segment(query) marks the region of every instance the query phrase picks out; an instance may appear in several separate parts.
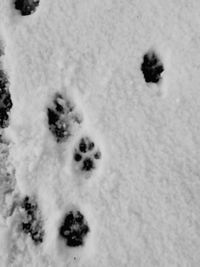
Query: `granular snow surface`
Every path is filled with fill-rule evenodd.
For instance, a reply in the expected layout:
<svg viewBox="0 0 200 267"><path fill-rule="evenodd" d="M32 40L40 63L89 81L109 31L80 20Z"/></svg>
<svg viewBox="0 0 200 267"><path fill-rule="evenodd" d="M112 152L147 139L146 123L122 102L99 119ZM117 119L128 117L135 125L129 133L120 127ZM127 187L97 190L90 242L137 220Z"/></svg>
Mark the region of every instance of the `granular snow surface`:
<svg viewBox="0 0 200 267"><path fill-rule="evenodd" d="M0 267L64 267L72 266L95 267L200 267L200 82L200 2L196 0L114 0L41 0L35 12L27 16L23 16L14 8L13 0L0 0L0 65L8 75L13 106L11 110L9 127L3 130L4 142L0 144ZM48 125L47 108L53 108L52 99L56 93L61 94L65 100L71 103L74 109L69 122L71 134L64 142L57 142ZM75 247L68 247L59 235L59 228L67 211L73 209L80 210L90 227L83 246ZM31 196L36 199L45 237L41 243L35 244L29 234L24 233L20 227L24 212L21 206L21 200L26 196ZM150 50L156 51L164 67L160 83L146 83L141 68L143 57ZM95 145L96 156L92 151L89 157L96 157L94 167L90 173L81 169L82 161L74 160L74 153L82 136L89 136Z"/></svg>

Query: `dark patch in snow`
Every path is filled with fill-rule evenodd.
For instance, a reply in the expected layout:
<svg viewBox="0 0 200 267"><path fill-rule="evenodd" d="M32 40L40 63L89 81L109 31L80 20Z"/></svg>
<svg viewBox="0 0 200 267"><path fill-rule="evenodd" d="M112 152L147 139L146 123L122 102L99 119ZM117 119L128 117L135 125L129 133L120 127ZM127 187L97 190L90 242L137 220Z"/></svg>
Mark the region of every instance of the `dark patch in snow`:
<svg viewBox="0 0 200 267"><path fill-rule="evenodd" d="M78 162L81 161L82 157L79 153L75 153L74 156L74 160Z"/></svg>
<svg viewBox="0 0 200 267"><path fill-rule="evenodd" d="M89 158L85 158L83 161L83 163L82 170L85 171L89 171L93 169L94 169L94 163L93 159L88 157Z"/></svg>
<svg viewBox="0 0 200 267"><path fill-rule="evenodd" d="M2 92L3 94L7 89L8 91L9 83L8 79L5 73L1 68L0 71L0 92L2 96Z"/></svg>
<svg viewBox="0 0 200 267"><path fill-rule="evenodd" d="M0 126L1 128L5 128L8 127L9 123L9 113L12 107L12 102L10 93L8 88L9 86L9 82L6 75L3 70L0 70Z"/></svg>
<svg viewBox="0 0 200 267"><path fill-rule="evenodd" d="M0 44L0 57L4 55L4 50L2 46L1 45L1 41Z"/></svg>

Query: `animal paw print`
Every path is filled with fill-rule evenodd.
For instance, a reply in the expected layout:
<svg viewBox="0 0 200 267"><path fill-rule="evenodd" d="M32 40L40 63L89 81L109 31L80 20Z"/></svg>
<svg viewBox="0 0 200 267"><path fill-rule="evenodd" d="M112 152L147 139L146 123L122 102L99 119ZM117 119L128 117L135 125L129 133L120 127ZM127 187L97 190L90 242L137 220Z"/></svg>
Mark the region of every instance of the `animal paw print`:
<svg viewBox="0 0 200 267"><path fill-rule="evenodd" d="M23 217L21 225L21 230L26 234L30 236L35 245L37 245L43 242L44 237L44 233L43 224L40 211L39 210L38 205L34 199L32 199L28 196L26 196L23 200L22 205Z"/></svg>
<svg viewBox="0 0 200 267"><path fill-rule="evenodd" d="M64 99L62 95L58 93L56 93L53 100L53 105L47 109L47 112L49 129L55 138L58 143L64 142L68 140L70 136L72 136L74 133L77 127L81 125L83 119L82 118L81 114L76 111L76 107L75 106L70 100L66 99Z"/></svg>
<svg viewBox="0 0 200 267"><path fill-rule="evenodd" d="M96 169L97 161L101 159L101 154L100 150L96 147L95 143L87 136L85 136L80 139L78 144L74 151L74 161L75 161L77 165L79 170L85 172L89 172L95 169Z"/></svg>
<svg viewBox="0 0 200 267"><path fill-rule="evenodd" d="M90 230L88 223L86 220L84 215L78 210L71 210L66 214L64 219L60 227L59 232L60 237L63 239L68 247L76 247L83 246L85 242L85 240Z"/></svg>
<svg viewBox="0 0 200 267"><path fill-rule="evenodd" d="M157 54L154 51L150 51L146 53L143 58L143 62L141 66L141 70L144 76L145 82L148 83L158 83L161 79L161 74L163 73L164 69L163 63L162 63Z"/></svg>
<svg viewBox="0 0 200 267"><path fill-rule="evenodd" d="M40 0L16 0L14 6L15 4L15 9L20 11L22 16L25 16L30 15L36 11L36 9L39 5Z"/></svg>

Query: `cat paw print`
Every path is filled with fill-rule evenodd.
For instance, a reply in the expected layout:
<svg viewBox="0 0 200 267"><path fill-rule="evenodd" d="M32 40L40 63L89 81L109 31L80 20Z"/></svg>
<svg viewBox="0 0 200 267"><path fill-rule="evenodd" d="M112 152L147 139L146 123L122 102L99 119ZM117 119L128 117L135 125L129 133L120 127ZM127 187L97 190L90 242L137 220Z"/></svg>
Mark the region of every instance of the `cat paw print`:
<svg viewBox="0 0 200 267"><path fill-rule="evenodd" d="M156 52L152 51L148 51L143 57L143 61L141 65L141 70L142 72L146 83L155 83L155 84L159 83L162 77L162 73L164 72L164 67L162 62Z"/></svg>
<svg viewBox="0 0 200 267"><path fill-rule="evenodd" d="M15 0L14 5L16 10L19 10L22 16L25 16L30 15L35 12L38 6L39 6L40 0Z"/></svg>
<svg viewBox="0 0 200 267"><path fill-rule="evenodd" d="M75 169L77 169L77 170L85 173L89 173L94 170L97 169L97 163L101 158L102 157L100 149L98 148L97 147L95 143L90 137L86 136L82 137L81 137L77 145L74 150L74 154L73 158L75 163Z"/></svg>
<svg viewBox="0 0 200 267"><path fill-rule="evenodd" d="M90 231L90 229L87 221L86 220L84 215L78 210L70 210L65 216L59 230L59 236L63 239L66 244L66 246L73 248L77 247L84 246L85 242L85 240Z"/></svg>
<svg viewBox="0 0 200 267"><path fill-rule="evenodd" d="M61 143L67 141L71 135L72 136L75 133L76 129L80 126L83 120L82 115L76 110L76 106L69 99L65 99L60 93L56 93L53 100L51 107L48 107L47 111L48 123L49 129L52 134L57 142L57 143Z"/></svg>

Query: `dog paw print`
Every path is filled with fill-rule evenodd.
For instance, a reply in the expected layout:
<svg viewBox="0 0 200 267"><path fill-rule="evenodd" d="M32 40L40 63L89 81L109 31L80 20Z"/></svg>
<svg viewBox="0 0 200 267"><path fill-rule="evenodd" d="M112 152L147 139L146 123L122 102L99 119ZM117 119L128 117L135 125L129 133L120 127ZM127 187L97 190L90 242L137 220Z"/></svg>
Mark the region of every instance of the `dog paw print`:
<svg viewBox="0 0 200 267"><path fill-rule="evenodd" d="M73 135L76 130L81 124L83 120L81 115L76 109L75 105L69 100L64 98L61 94L57 93L54 97L52 106L47 109L47 113L49 129L52 134L55 138L58 143L64 142L69 139L69 137Z"/></svg>
<svg viewBox="0 0 200 267"><path fill-rule="evenodd" d="M21 15L24 16L30 15L36 11L36 9L39 5L40 0L15 0L14 6L15 4L15 9L20 11Z"/></svg>
<svg viewBox="0 0 200 267"><path fill-rule="evenodd" d="M141 70L144 76L145 82L148 83L158 83L161 79L161 75L164 70L164 67L162 63L157 54L153 51L150 51L143 56L143 61L141 66Z"/></svg>
<svg viewBox="0 0 200 267"><path fill-rule="evenodd" d="M95 169L96 169L97 161L101 159L101 154L100 150L96 147L95 143L87 136L85 136L80 139L74 151L74 160L78 169L83 172L90 172Z"/></svg>
<svg viewBox="0 0 200 267"><path fill-rule="evenodd" d="M83 214L78 210L70 210L65 216L63 221L59 229L59 235L64 241L67 247L77 247L84 246L86 237L90 231L89 225L88 224Z"/></svg>

